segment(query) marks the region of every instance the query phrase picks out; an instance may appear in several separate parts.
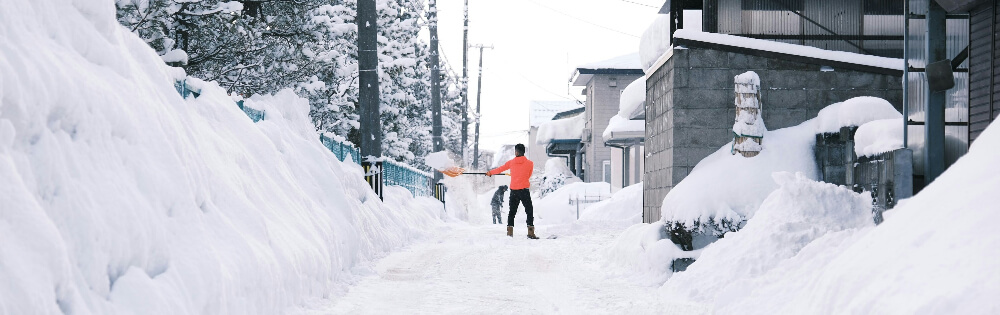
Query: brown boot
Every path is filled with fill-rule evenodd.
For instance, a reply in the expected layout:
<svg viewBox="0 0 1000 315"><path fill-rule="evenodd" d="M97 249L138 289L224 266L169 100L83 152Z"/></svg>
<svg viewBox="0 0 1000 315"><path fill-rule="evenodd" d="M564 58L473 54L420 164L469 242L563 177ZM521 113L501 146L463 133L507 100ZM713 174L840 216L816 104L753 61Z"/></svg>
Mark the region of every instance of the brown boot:
<svg viewBox="0 0 1000 315"><path fill-rule="evenodd" d="M507 236L512 237L513 235L513 226L507 226Z"/></svg>
<svg viewBox="0 0 1000 315"><path fill-rule="evenodd" d="M528 226L528 233L527 237L530 239L538 239L534 232L534 226Z"/></svg>

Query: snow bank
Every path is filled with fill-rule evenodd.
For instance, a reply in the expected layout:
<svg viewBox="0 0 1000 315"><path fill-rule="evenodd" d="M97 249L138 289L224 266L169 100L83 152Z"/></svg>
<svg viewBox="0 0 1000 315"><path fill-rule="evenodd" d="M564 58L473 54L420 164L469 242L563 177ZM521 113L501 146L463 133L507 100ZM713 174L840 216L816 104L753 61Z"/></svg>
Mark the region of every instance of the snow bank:
<svg viewBox="0 0 1000 315"><path fill-rule="evenodd" d="M113 3L106 1L6 0L0 13L0 33L4 43L0 55L0 206L0 314L74 313L90 314L281 313L306 301L336 295L373 259L404 245L440 221L441 204L427 198L414 199L401 189L386 189L386 202L381 202L362 179L360 166L341 162L321 144L308 116L309 103L286 90L272 96L255 96L255 103L267 110L267 117L255 125L215 83L207 83L198 99L182 99L173 86L176 75L147 44L117 24Z"/></svg>
<svg viewBox="0 0 1000 315"><path fill-rule="evenodd" d="M583 137L583 131L586 125L586 121L583 115L579 115L573 117L546 122L541 124L538 129L538 133L536 139L536 144L540 144L545 145L549 143L553 140L580 139Z"/></svg>
<svg viewBox="0 0 1000 315"><path fill-rule="evenodd" d="M902 115L887 101L878 97L863 96L852 98L838 103L832 104L824 108L819 112L817 117L818 121L815 134L828 133L834 133L839 132L841 127L852 126L860 126L864 124L875 120L890 119L898 119L901 123Z"/></svg>
<svg viewBox="0 0 1000 315"><path fill-rule="evenodd" d="M986 129L971 147L968 153L914 197L903 201L885 215L886 220L877 227L850 231L833 232L812 242L792 258L784 261L765 275L732 291L717 311L724 313L854 313L909 314L919 313L990 314L1000 312L1000 271L996 266L1000 258L1000 232L994 226L1000 219L995 196L1000 187L1000 164L1000 125L994 123Z"/></svg>
<svg viewBox="0 0 1000 315"><path fill-rule="evenodd" d="M582 200L587 200L584 198L599 199L607 199L611 196L609 183L601 182L590 183L576 182L564 186L540 199L533 200L535 223L536 225L569 223L577 220L577 211L578 207L575 205L570 205L570 198L575 200L578 196ZM594 203L581 203L579 207L580 214L585 213L583 212ZM523 219L519 224L523 224Z"/></svg>
<svg viewBox="0 0 1000 315"><path fill-rule="evenodd" d="M903 148L903 123L901 118L870 121L860 126L855 133L855 145L854 149L857 156L871 156Z"/></svg>
<svg viewBox="0 0 1000 315"><path fill-rule="evenodd" d="M674 34L674 38L685 39L708 43L766 51L813 58L860 65L896 70L903 70L903 59L889 58L839 51L828 50L812 47L759 39L755 39L730 35L697 31L685 29L678 29ZM663 54L664 41L669 40L669 36L660 35L660 42L650 41L648 53L644 53L643 65L647 65L645 56L651 56L655 51L660 51L656 58ZM647 34L668 32L670 26L664 27L658 23L669 23L669 17L665 22L661 22L662 16L643 34L643 40L640 44L641 50L646 40ZM650 65L657 60L653 59L647 64Z"/></svg>
<svg viewBox="0 0 1000 315"><path fill-rule="evenodd" d="M603 252L603 265L612 275L629 278L644 285L660 285L672 275L671 264L674 259L696 257L701 251L684 251L670 241L664 234L664 227L662 222L650 224L635 224L627 229L610 245Z"/></svg>
<svg viewBox="0 0 1000 315"><path fill-rule="evenodd" d="M630 223L640 223L642 219L643 184L641 182L624 188L615 193L611 198L594 204L581 213L580 220L589 221L622 221Z"/></svg>
<svg viewBox="0 0 1000 315"><path fill-rule="evenodd" d="M665 296L689 301L724 303L753 289L746 280L755 278L775 268L779 262L790 258L815 239L832 232L872 226L871 213L871 197L831 184L814 181L800 173L796 174L783 172L772 175L780 187L769 195L761 205L755 216L740 231L729 233L722 239L705 248L696 262L684 272L675 275L663 285Z"/></svg>
<svg viewBox="0 0 1000 315"><path fill-rule="evenodd" d="M755 157L751 158L730 154L731 142L698 163L688 176L670 190L663 200L662 209L662 218L668 222L679 222L691 227L713 221L727 220L734 223L738 223L753 216L765 198L779 186L770 178L773 172L798 172L811 179L816 179L818 174L813 155L815 118L797 126L764 132L763 150Z"/></svg>
<svg viewBox="0 0 1000 315"><path fill-rule="evenodd" d="M537 192L539 196L544 197L549 193L555 191L567 184L575 183L581 181L578 177L574 175L572 171L567 164L567 159L559 157L548 158L544 165L544 170L540 179L538 187L533 187L533 191Z"/></svg>

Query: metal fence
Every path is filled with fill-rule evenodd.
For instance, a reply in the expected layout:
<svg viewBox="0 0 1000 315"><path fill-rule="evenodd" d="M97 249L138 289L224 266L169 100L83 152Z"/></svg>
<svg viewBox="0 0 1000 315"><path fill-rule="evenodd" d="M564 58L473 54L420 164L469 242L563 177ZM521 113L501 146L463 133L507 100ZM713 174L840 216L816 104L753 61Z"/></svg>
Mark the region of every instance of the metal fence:
<svg viewBox="0 0 1000 315"><path fill-rule="evenodd" d="M403 187L410 191L415 196L431 196L433 192L431 184L433 176L428 173L403 163L388 160L383 162L382 170L383 180L386 185L391 185ZM361 164L361 159L359 149L351 144L336 140L325 135L320 135L320 142L333 153L339 160L343 161L349 157L355 164Z"/></svg>

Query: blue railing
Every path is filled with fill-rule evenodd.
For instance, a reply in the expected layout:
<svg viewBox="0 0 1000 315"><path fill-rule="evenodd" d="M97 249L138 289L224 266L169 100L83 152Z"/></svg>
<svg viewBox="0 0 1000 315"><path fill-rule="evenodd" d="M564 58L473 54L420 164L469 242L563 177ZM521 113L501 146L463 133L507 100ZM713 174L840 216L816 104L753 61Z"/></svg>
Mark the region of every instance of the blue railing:
<svg viewBox="0 0 1000 315"><path fill-rule="evenodd" d="M382 171L383 181L386 185L393 185L403 187L407 189L415 196L431 196L433 192L431 185L432 181L432 175L408 165L394 161L383 161ZM360 152L354 145L331 138L321 134L320 139L321 143L327 148L342 162L349 156L354 163L361 164Z"/></svg>
<svg viewBox="0 0 1000 315"><path fill-rule="evenodd" d="M432 175L408 165L393 161L384 161L382 169L383 180L385 184L399 186L406 188L415 196L431 196L433 192L431 185ZM349 156L355 164L361 164L360 151L353 145L320 134L320 141L327 148L342 162ZM193 88L187 84L186 80L175 81L175 87L180 95L185 98L189 96L198 97L201 91ZM265 111L254 109L244 105L242 100L235 103L253 122L258 122L264 118Z"/></svg>

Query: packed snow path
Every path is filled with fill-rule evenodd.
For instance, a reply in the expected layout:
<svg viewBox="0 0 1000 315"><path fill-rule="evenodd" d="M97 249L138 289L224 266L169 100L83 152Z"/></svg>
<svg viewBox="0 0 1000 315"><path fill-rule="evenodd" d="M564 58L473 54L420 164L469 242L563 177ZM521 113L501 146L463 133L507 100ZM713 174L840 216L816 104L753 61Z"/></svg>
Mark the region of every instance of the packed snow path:
<svg viewBox="0 0 1000 315"><path fill-rule="evenodd" d="M440 232L425 240L379 261L375 268L375 273L353 286L347 294L316 310L317 314L396 314L403 313L464 314L499 313L584 314L605 313L628 314L695 314L707 312L702 309L682 305L665 306L657 300L656 287L642 286L620 277L610 275L601 268L602 248L611 242L624 228L593 227L576 235L560 235L558 239L543 239L550 235L548 230L539 227L540 240L528 240L524 226L515 227L515 238L507 238L502 225L459 226Z"/></svg>

